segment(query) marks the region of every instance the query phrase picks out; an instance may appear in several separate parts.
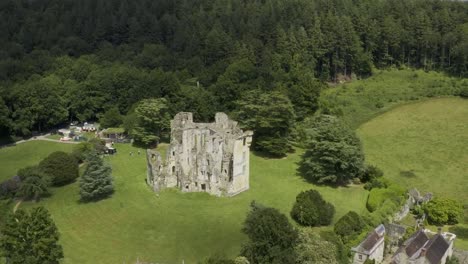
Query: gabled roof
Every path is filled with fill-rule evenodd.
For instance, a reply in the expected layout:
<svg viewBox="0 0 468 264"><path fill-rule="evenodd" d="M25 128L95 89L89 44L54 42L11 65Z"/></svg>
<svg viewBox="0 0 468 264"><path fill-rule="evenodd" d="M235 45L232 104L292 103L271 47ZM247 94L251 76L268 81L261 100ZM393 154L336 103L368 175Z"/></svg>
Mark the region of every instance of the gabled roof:
<svg viewBox="0 0 468 264"><path fill-rule="evenodd" d="M408 257L410 257L414 255L421 248L422 248L429 239L423 230L420 230L414 234L404 243L405 251Z"/></svg>
<svg viewBox="0 0 468 264"><path fill-rule="evenodd" d="M449 245L443 237L442 235L438 234L434 236L433 236L427 244L425 248L425 255L430 264L436 264L440 263L441 260L445 253L449 247Z"/></svg>
<svg viewBox="0 0 468 264"><path fill-rule="evenodd" d="M353 252L354 251L367 254L370 253L372 249L384 239L385 229L384 225L380 225L372 231L366 238L365 240L360 243L357 247L353 248Z"/></svg>
<svg viewBox="0 0 468 264"><path fill-rule="evenodd" d="M405 254L410 259L415 260L424 258L428 261L423 263L435 264L439 264L450 246L445 237L445 233L443 234L436 234L429 238L424 230L420 230L415 233L407 240L404 243L397 251L392 258L392 263L407 263L405 262L400 262L407 258L401 258L400 254ZM432 232L425 230L430 233Z"/></svg>

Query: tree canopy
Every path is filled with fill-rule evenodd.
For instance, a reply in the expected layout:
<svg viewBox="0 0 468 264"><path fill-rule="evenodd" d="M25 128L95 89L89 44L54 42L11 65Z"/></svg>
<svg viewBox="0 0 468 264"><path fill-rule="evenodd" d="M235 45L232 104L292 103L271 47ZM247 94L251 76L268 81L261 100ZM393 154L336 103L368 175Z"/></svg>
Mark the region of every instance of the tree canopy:
<svg viewBox="0 0 468 264"><path fill-rule="evenodd" d="M253 148L273 156L284 156L291 149L290 136L292 130L294 126L295 115L293 106L288 97L281 93L277 92L267 93L259 91L253 91L245 94L241 99L237 101L238 111L235 113L236 119L240 121L244 128L254 130L253 141Z"/></svg>
<svg viewBox="0 0 468 264"><path fill-rule="evenodd" d="M308 191L304 191L298 194L296 198L296 201L291 211L291 217L295 220L300 224L306 226L325 226L330 224L333 218L335 212L335 208L332 204L325 201L317 190L309 190Z"/></svg>
<svg viewBox="0 0 468 264"><path fill-rule="evenodd" d="M78 162L74 156L70 154L61 151L57 151L52 153L47 157L39 163L39 169L43 171L51 180L53 185L60 186L71 182L78 178L79 174Z"/></svg>
<svg viewBox="0 0 468 264"><path fill-rule="evenodd" d="M249 240L244 245L240 254L247 258L251 264L262 263L295 263L294 247L297 240L297 232L289 222L286 216L282 214L276 209L263 206L252 202L250 211L247 215L242 231L248 236Z"/></svg>
<svg viewBox="0 0 468 264"><path fill-rule="evenodd" d="M456 224L460 222L463 216L463 205L459 202L452 199L436 197L423 206L423 208L427 215L428 221L432 224L439 225L443 225L447 224L451 225Z"/></svg>
<svg viewBox="0 0 468 264"><path fill-rule="evenodd" d="M287 1L273 0L259 1L203 0L197 1L167 0L69 1L33 1L5 0L0 11L1 23L0 43L2 47L0 54L0 132L4 135L30 136L34 131L43 131L72 120L86 121L102 118L105 124L110 113L127 114L133 105L144 99L166 98L170 115L183 111L193 111L196 118L208 121L216 111L232 112L238 110L235 102L249 91L279 92L288 97L299 121L318 109L318 95L326 83L369 76L374 68L401 67L414 67L426 70L441 70L460 77L466 77L468 73L468 21L467 16L468 4L462 1L426 1L422 0L396 1L387 0L374 2L345 0L319 1ZM267 141L282 144L273 132Z"/></svg>
<svg viewBox="0 0 468 264"><path fill-rule="evenodd" d="M87 166L83 174L80 179L80 190L79 192L81 200L85 202L94 201L105 198L112 194L114 192L113 179L111 174L112 170L110 166L104 163L104 161L100 158L96 152L92 152L87 159Z"/></svg>
<svg viewBox="0 0 468 264"><path fill-rule="evenodd" d="M10 213L6 218L5 223L1 230L2 236L0 236L0 256L8 258L8 263L17 264L58 264L63 257L63 251L61 246L58 242L59 238L59 232L48 211L43 207L35 207L30 212L26 212L20 209L14 213Z"/></svg>
<svg viewBox="0 0 468 264"><path fill-rule="evenodd" d="M306 179L319 183L346 184L353 178L361 178L364 174L366 170L364 162L364 156L359 138L356 136L354 131L344 125L340 120L335 117L326 115L320 115L306 122L303 129L303 138L305 142L306 150L302 157L299 170Z"/></svg>
<svg viewBox="0 0 468 264"><path fill-rule="evenodd" d="M136 123L133 129L130 133L134 138L136 142L146 146L155 146L163 136L167 138L170 126L170 119L169 110L166 99L162 98L160 99L147 99L140 102L135 110Z"/></svg>

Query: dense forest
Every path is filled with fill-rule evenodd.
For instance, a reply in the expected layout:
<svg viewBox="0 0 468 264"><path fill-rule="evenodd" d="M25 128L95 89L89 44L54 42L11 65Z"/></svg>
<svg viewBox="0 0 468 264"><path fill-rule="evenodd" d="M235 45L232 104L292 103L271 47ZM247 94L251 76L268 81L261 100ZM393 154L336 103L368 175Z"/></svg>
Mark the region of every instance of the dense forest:
<svg viewBox="0 0 468 264"><path fill-rule="evenodd" d="M71 120L95 120L114 106L124 115L134 110L136 102L149 98L166 98L170 115L180 111L192 111L199 120L209 120L216 111L236 112L242 104L238 103L245 96L255 104L252 90L275 94L271 98L292 105L294 112L288 114L300 120L318 109L318 97L326 82L368 77L374 68L409 67L442 71L458 77L468 77L468 3L455 1L423 0L263 0L243 1L221 0L6 0L0 3L0 46L0 130L3 135L28 136L34 131L43 131Z"/></svg>

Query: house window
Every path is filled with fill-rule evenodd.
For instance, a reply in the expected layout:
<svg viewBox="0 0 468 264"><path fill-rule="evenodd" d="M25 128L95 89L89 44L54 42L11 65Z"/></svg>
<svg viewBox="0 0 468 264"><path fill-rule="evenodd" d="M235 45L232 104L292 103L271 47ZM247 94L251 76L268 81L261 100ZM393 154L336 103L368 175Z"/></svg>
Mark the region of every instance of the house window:
<svg viewBox="0 0 468 264"><path fill-rule="evenodd" d="M247 145L246 144L246 138L243 138L243 146Z"/></svg>
<svg viewBox="0 0 468 264"><path fill-rule="evenodd" d="M172 151L172 156L175 156L175 151Z"/></svg>
<svg viewBox="0 0 468 264"><path fill-rule="evenodd" d="M362 260L362 255L360 253L358 256L359 260Z"/></svg>
<svg viewBox="0 0 468 264"><path fill-rule="evenodd" d="M174 175L175 171L175 166L172 166L172 172Z"/></svg>
<svg viewBox="0 0 468 264"><path fill-rule="evenodd" d="M201 184L201 187L204 192L206 189L206 184Z"/></svg>
<svg viewBox="0 0 468 264"><path fill-rule="evenodd" d="M208 167L210 164L209 159L206 160L207 162Z"/></svg>

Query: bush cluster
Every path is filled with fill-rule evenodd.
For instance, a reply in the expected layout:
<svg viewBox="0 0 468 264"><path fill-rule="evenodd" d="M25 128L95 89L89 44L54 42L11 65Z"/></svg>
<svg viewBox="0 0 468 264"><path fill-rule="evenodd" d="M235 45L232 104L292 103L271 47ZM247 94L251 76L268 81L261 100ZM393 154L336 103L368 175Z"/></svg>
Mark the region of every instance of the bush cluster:
<svg viewBox="0 0 468 264"><path fill-rule="evenodd" d="M291 217L295 220L300 224L304 226L320 226L329 225L333 218L335 212L335 208L332 204L325 201L317 190L309 190L298 194L296 198L296 202L293 207L291 213Z"/></svg>

